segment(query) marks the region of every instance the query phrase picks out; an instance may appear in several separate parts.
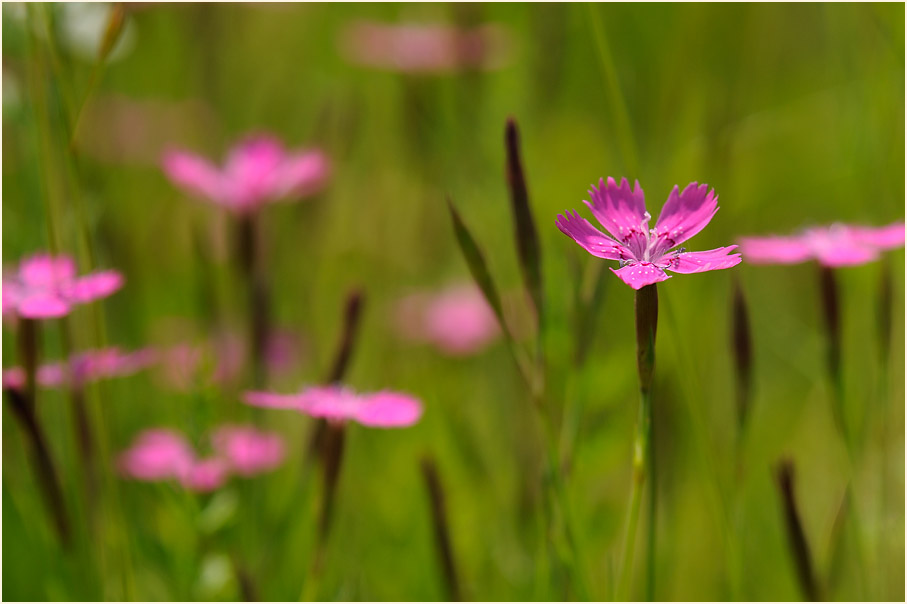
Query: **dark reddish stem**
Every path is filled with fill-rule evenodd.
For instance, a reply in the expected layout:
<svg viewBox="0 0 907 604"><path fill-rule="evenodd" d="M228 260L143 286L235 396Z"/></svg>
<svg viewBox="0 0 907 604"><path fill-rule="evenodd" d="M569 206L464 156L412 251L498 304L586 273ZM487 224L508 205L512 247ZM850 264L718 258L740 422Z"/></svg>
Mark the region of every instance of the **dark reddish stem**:
<svg viewBox="0 0 907 604"><path fill-rule="evenodd" d="M445 495L435 462L431 457L424 457L420 466L429 496L436 547L444 576L450 601L462 601L461 593L450 534Z"/></svg>
<svg viewBox="0 0 907 604"><path fill-rule="evenodd" d="M776 480L782 500L786 529L796 568L798 579L805 598L810 601L817 601L821 600L819 588L814 571L812 559L797 506L794 490L794 466L791 460L783 460L776 470Z"/></svg>
<svg viewBox="0 0 907 604"><path fill-rule="evenodd" d="M266 369L265 354L270 323L267 285L261 261L256 215L251 213L239 217L238 228L238 249L240 266L247 282L249 298L248 302L250 350L253 370L253 383L255 387L262 387L266 380Z"/></svg>
<svg viewBox="0 0 907 604"><path fill-rule="evenodd" d="M5 393L10 401L12 409L25 432L31 447L32 459L39 484L49 511L52 517L55 529L62 545L67 549L71 543L71 532L66 512L63 494L58 477L46 439L38 421L34 409L34 401L28 401L28 393L6 388Z"/></svg>

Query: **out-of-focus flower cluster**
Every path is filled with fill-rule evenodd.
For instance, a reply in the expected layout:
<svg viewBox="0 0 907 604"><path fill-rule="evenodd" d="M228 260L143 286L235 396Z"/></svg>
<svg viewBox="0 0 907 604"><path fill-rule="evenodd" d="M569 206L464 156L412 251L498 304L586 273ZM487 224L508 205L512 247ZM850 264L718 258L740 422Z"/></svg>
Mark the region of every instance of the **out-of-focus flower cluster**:
<svg viewBox="0 0 907 604"><path fill-rule="evenodd" d="M119 469L125 476L142 481L176 481L189 490L200 492L208 492L219 488L233 475L249 477L276 469L283 461L285 454L284 442L277 434L261 431L249 426L224 425L215 430L210 438L212 453L206 457L200 457L185 437L176 431L165 429L152 429L141 433L130 448L120 455Z"/></svg>

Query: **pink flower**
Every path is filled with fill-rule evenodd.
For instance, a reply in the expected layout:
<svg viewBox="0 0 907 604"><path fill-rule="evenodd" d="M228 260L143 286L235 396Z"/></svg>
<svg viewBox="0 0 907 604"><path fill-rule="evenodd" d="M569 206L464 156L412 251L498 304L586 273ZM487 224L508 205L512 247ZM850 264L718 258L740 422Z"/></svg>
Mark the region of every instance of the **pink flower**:
<svg viewBox="0 0 907 604"><path fill-rule="evenodd" d="M120 470L128 477L144 481L155 481L171 479L180 479L189 472L195 460L194 450L183 436L171 430L153 429L141 433L133 446L122 454L119 461Z"/></svg>
<svg viewBox="0 0 907 604"><path fill-rule="evenodd" d="M152 429L141 433L134 444L119 457L119 469L125 476L144 481L176 481L189 490L200 492L207 492L217 489L227 481L232 473L247 477L274 469L282 463L284 456L284 443L278 435L259 431L249 426L224 426L214 431L212 438L214 453L206 458L200 458L185 438L175 431L164 429Z"/></svg>
<svg viewBox="0 0 907 604"><path fill-rule="evenodd" d="M67 362L63 361L44 364L39 367L36 374L36 380L41 386L54 388L72 385L79 385L99 379L130 375L156 362L156 353L150 349L142 349L129 353L123 353L116 347L103 349L86 351L75 355ZM23 389L25 382L25 371L20 367L3 370L3 388Z"/></svg>
<svg viewBox="0 0 907 604"><path fill-rule="evenodd" d="M454 356L470 355L478 352L499 336L500 330L493 312L478 289L472 285L456 285L433 295L416 294L403 299L398 306L398 321L402 334L415 340L431 342L446 354Z"/></svg>
<svg viewBox="0 0 907 604"><path fill-rule="evenodd" d="M185 151L171 151L164 154L163 167L168 178L176 185L195 195L238 213L249 213L268 203L291 197L304 197L317 192L324 185L330 169L328 160L322 152L316 150L293 152L286 151L281 143L272 137L258 136L246 139L230 152L223 167L219 169L206 159Z"/></svg>
<svg viewBox="0 0 907 604"><path fill-rule="evenodd" d="M594 185L590 191L592 202L584 201L596 218L611 235L613 239L598 230L574 211L565 217L559 214L556 223L559 229L591 254L601 258L620 261L620 268L612 271L626 283L636 290L648 285L667 280L666 270L684 274L729 268L741 262L740 254L729 254L736 246L729 246L701 252L687 252L684 247L670 252L676 246L693 237L707 225L718 210L716 194L704 184L691 183L681 192L676 185L671 192L653 229L649 229L650 214L646 211L643 192L637 181L632 192L626 178L622 179L619 187L610 176L607 181L600 179L598 190Z"/></svg>
<svg viewBox="0 0 907 604"><path fill-rule="evenodd" d="M472 29L460 29L445 25L421 25L417 24L395 25L360 22L347 27L342 40L342 48L351 61L363 65L407 73L441 73L464 69L494 69L503 66L509 53L510 40L503 29L494 25L485 25Z"/></svg>
<svg viewBox="0 0 907 604"><path fill-rule="evenodd" d="M114 270L100 271L77 277L75 263L69 256L52 256L45 254L37 254L23 260L14 275L2 279L2 314L14 313L22 317L32 319L44 319L62 317L69 313L73 305L85 303L108 296L123 286L123 276Z"/></svg>
<svg viewBox="0 0 907 604"><path fill-rule="evenodd" d="M216 431L212 438L213 447L218 454L227 461L232 469L237 473L244 476L250 476L277 468L282 462L285 455L285 449L283 441L278 435L270 433L259 431L252 427L236 426L223 426Z"/></svg>
<svg viewBox="0 0 907 604"><path fill-rule="evenodd" d="M338 386L310 387L298 394L285 395L266 392L246 392L243 400L248 404L261 407L294 409L311 416L338 422L353 420L365 426L386 428L411 426L418 421L422 413L422 406L420 401L408 395L388 391L366 394L358 394L348 388Z"/></svg>
<svg viewBox="0 0 907 604"><path fill-rule="evenodd" d="M876 260L881 251L902 247L905 240L905 226L903 222L880 227L870 227L836 224L826 227L817 227L808 229L797 235L791 236L745 237L740 239L740 245L749 262L757 264L793 264L815 259L823 266L834 267L857 265Z"/></svg>
<svg viewBox="0 0 907 604"><path fill-rule="evenodd" d="M194 460L178 478L182 485L189 490L204 493L218 489L225 483L229 476L229 465L225 460L217 458L211 458L202 460Z"/></svg>

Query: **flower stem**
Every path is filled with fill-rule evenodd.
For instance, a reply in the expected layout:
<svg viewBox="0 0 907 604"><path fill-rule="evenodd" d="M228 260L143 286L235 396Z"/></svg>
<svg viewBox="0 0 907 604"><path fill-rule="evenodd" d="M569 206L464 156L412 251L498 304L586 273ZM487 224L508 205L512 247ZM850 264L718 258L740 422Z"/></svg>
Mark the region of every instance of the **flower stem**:
<svg viewBox="0 0 907 604"><path fill-rule="evenodd" d="M462 601L462 594L454 557L450 533L445 494L440 479L436 464L432 457L427 456L422 459L421 466L422 473L430 499L433 528L435 535L435 542L439 560L441 564L447 589L448 601Z"/></svg>
<svg viewBox="0 0 907 604"><path fill-rule="evenodd" d="M798 579L805 598L809 601L817 601L821 600L819 587L814 570L812 559L796 503L794 492L794 469L793 462L785 459L776 470L776 479L782 500L789 542L794 558Z"/></svg>
<svg viewBox="0 0 907 604"><path fill-rule="evenodd" d="M656 285L652 284L637 291L635 303L637 346L637 362L640 385L640 398L633 453L633 467L627 528L623 554L623 564L618 592L618 600L628 600L632 576L634 545L642 498L642 492L648 477L650 494L647 511L648 517L646 595L649 600L654 596L655 580L654 558L655 542L655 471L652 432L652 406L651 389L655 358L655 339L657 326L658 304Z"/></svg>
<svg viewBox="0 0 907 604"><path fill-rule="evenodd" d="M318 599L318 592L323 574L327 543L332 525L336 506L335 501L336 489L344 450L345 434L345 426L338 424L328 424L323 446L323 484L321 504L319 514L315 546L309 572L301 593L300 601L313 601Z"/></svg>
<svg viewBox="0 0 907 604"><path fill-rule="evenodd" d="M65 508L65 503L62 490L46 439L35 414L34 405L34 400L29 401L30 394L7 388L6 393L11 403L12 408L26 433L30 443L38 482L53 520L55 530L60 541L65 549L69 549L72 543L70 527Z"/></svg>
<svg viewBox="0 0 907 604"><path fill-rule="evenodd" d="M267 288L260 260L259 238L255 216L250 214L240 217L238 221L238 261L248 288L249 339L253 371L253 386L258 387L264 386L266 379L265 349L269 330L268 295Z"/></svg>

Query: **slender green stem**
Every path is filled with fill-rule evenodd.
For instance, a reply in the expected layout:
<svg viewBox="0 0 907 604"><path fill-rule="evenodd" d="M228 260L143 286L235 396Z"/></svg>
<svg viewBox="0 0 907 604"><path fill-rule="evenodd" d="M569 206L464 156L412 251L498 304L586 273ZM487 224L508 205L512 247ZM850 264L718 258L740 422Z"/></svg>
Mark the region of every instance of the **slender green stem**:
<svg viewBox="0 0 907 604"><path fill-rule="evenodd" d="M627 526L623 550L623 560L617 594L619 601L630 601L630 584L632 580L633 561L637 529L641 506L643 490L646 477L647 462L646 458L650 448L648 444L651 419L651 395L647 393L642 395L640 402L633 448L633 454L632 475Z"/></svg>
<svg viewBox="0 0 907 604"><path fill-rule="evenodd" d="M648 477L650 493L648 509L648 532L646 558L646 598L654 598L655 580L654 556L655 548L655 513L656 509L654 463L652 431L652 396L651 392L655 362L655 343L658 313L658 298L655 284L637 290L635 304L637 347L637 364L640 387L640 399L633 451L633 464L627 532L625 539L623 564L618 594L621 600L628 600L632 575L634 546L643 490Z"/></svg>

